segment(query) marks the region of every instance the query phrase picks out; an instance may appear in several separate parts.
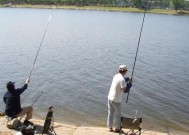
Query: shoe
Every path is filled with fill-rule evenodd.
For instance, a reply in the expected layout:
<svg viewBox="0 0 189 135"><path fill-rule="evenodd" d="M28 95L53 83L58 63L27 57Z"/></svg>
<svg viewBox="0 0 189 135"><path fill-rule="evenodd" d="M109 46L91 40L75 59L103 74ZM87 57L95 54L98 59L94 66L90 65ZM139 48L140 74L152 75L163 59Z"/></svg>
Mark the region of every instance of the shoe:
<svg viewBox="0 0 189 135"><path fill-rule="evenodd" d="M24 125L28 125L30 122L27 120L26 119L23 123Z"/></svg>
<svg viewBox="0 0 189 135"><path fill-rule="evenodd" d="M109 132L113 132L115 131L111 128L109 128Z"/></svg>
<svg viewBox="0 0 189 135"><path fill-rule="evenodd" d="M115 133L122 133L122 130L120 129L115 129Z"/></svg>

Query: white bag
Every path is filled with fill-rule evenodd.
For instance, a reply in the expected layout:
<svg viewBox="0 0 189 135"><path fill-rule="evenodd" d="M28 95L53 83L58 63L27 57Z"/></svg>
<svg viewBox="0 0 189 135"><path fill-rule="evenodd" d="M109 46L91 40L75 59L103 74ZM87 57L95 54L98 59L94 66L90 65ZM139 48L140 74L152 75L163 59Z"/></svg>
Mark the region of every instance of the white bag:
<svg viewBox="0 0 189 135"><path fill-rule="evenodd" d="M12 129L17 129L21 123L17 118L13 118L13 119L7 121L7 128Z"/></svg>

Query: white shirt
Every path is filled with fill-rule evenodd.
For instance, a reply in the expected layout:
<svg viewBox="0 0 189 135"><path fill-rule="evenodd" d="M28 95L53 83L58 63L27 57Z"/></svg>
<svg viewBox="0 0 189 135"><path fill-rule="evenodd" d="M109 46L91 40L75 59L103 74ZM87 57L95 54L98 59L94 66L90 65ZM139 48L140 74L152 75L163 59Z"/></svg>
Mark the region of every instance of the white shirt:
<svg viewBox="0 0 189 135"><path fill-rule="evenodd" d="M108 97L108 99L113 101L116 102L121 103L122 101L122 92L123 94L122 88L125 88L126 87L126 83L124 77L119 73L117 74L113 77L113 78L111 86Z"/></svg>

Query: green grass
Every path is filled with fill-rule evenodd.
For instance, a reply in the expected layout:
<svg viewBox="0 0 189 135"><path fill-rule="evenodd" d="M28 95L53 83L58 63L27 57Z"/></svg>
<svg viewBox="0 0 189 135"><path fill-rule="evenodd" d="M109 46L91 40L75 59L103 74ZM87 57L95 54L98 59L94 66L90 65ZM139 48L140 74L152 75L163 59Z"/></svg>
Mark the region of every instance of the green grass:
<svg viewBox="0 0 189 135"><path fill-rule="evenodd" d="M85 10L96 10L113 11L119 11L128 12L143 13L144 11L144 10L136 8L124 7L111 7L95 6L62 6L58 5L56 8L53 4L52 6L50 5L37 5L23 4L19 4L17 5L12 5L12 7L21 8L51 8L64 9L68 9ZM163 14L178 14L181 12L176 12L175 10L163 9L153 9L145 11L148 13ZM189 14L189 12L184 12L182 13ZM2 4L0 7L3 7Z"/></svg>

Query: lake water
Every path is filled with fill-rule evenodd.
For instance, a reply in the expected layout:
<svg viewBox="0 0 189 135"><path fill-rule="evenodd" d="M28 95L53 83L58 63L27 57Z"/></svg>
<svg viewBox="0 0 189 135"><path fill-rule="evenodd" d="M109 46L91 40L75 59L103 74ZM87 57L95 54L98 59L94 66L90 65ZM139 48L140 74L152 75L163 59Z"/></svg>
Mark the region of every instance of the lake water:
<svg viewBox="0 0 189 135"><path fill-rule="evenodd" d="M56 122L61 122L80 126L85 125L106 126L107 110L107 98L112 79L117 72L120 64L126 64L129 70L127 76L131 75L134 60L143 16L143 13L129 13L123 12L101 11L75 10L49 9L32 9L0 8L0 90L2 97L6 90L5 83L10 80L16 81L16 87L20 87L29 75L34 60L50 15L52 12L52 17L40 51L31 77L31 81L28 88L22 95L22 106L31 105L43 90L43 93L34 106L34 118L45 117L48 109L51 105L55 107L54 117ZM133 80L133 86L131 90L128 103L125 103L127 94L123 95L122 112L123 116L130 117L134 117L136 109L138 112L138 117L143 117L143 125L144 131L149 129L166 132L176 135L184 135L189 134L189 82L189 16L164 15L146 14L138 55ZM4 110L4 104L1 100L1 110Z"/></svg>

